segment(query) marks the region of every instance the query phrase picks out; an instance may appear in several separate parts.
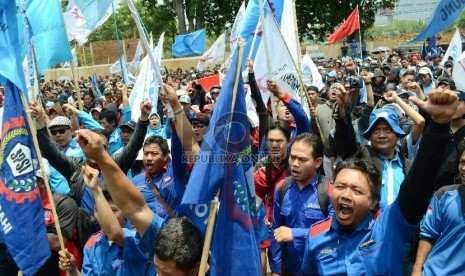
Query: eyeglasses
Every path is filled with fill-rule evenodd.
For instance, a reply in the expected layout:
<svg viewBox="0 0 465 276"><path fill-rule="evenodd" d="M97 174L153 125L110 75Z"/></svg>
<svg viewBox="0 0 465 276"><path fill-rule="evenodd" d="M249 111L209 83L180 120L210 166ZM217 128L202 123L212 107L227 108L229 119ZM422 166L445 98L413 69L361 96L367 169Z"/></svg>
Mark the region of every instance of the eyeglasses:
<svg viewBox="0 0 465 276"><path fill-rule="evenodd" d="M67 129L62 129L50 130L50 132L52 135L53 136L57 135L58 134L64 135L63 134L70 128L65 128Z"/></svg>

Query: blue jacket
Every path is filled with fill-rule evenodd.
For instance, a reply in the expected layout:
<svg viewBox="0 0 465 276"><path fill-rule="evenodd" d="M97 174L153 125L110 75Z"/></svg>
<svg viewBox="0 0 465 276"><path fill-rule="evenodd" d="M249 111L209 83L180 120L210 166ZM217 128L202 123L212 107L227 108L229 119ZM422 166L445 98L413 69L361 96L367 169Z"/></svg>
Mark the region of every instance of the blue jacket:
<svg viewBox="0 0 465 276"><path fill-rule="evenodd" d="M110 244L106 236L99 232L90 237L84 249L84 255L81 275L119 275L123 276L128 275L144 275L145 270L148 259L149 252L141 249L139 246L139 241L136 237L136 230L130 230L126 228L122 228L124 233L124 245L122 248L114 242Z"/></svg>
<svg viewBox="0 0 465 276"><path fill-rule="evenodd" d="M175 131L173 131L172 143L171 148L172 161L163 168L158 174L150 176L153 183L160 193L162 197L175 213L178 214L179 209L184 192L185 192L187 175L187 166L186 162L183 162L182 157L183 152L181 143ZM132 179L133 184L140 190L145 199L145 200L152 211L159 216L167 220L169 216L155 196L146 182L146 172L143 172Z"/></svg>
<svg viewBox="0 0 465 276"><path fill-rule="evenodd" d="M402 275L402 259L404 244L410 240L417 226L408 223L401 211L397 198L393 203L369 215L352 233L348 234L339 231L339 226L335 216L329 217L325 220L314 225L310 228L310 232L307 238L302 268L302 275L373 275Z"/></svg>
<svg viewBox="0 0 465 276"><path fill-rule="evenodd" d="M465 185L452 185L445 186L436 192L432 199L425 217L424 225L421 227L420 238L427 240L434 245L427 258L423 266L423 275L463 275L465 272L465 263L464 259L465 249Z"/></svg>
<svg viewBox="0 0 465 276"><path fill-rule="evenodd" d="M279 202L280 189L278 187L275 191L273 207L273 218L271 239L270 256L271 258L270 265L272 273L283 273L282 268L283 263L282 256L284 250L287 252L286 265L285 271L289 272L295 275L299 275L302 264L302 260L304 252L306 238L311 225L326 218L320 208L317 188L320 176L319 174L306 186L301 191L293 179L281 202ZM293 238L293 242L287 243L279 243L275 240L273 231L281 226L285 226L291 228ZM329 204L328 209L330 216L333 212L333 207ZM282 186L278 183L277 187Z"/></svg>

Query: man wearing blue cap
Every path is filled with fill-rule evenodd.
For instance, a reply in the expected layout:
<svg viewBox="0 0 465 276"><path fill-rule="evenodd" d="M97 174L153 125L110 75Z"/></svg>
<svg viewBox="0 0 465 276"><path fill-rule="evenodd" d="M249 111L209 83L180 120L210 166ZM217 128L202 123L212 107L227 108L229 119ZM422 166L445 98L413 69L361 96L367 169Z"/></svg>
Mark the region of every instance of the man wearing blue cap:
<svg viewBox="0 0 465 276"><path fill-rule="evenodd" d="M399 120L394 110L387 108L381 108L377 109L370 114L369 125L362 136L371 143L362 147L359 146L356 141L355 131L352 122L351 115L349 112L343 117L344 107L340 105L338 107L340 119L336 119L336 130L335 137L338 153L343 159L354 156L372 163L382 174L382 188L380 201L381 205L389 204L393 202L397 196L401 184L411 167L411 161L404 158L396 148L397 144L406 134L399 125Z"/></svg>

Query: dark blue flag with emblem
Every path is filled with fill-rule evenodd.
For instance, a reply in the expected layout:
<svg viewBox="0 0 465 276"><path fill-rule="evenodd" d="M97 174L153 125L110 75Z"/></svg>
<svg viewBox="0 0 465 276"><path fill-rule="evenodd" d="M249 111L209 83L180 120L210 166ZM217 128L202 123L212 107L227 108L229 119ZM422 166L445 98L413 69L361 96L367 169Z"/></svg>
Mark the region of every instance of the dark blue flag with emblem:
<svg viewBox="0 0 465 276"><path fill-rule="evenodd" d="M35 166L37 158L34 148L30 129L26 119L26 114L20 96L20 88L25 89L25 81L19 56L19 44L15 1L0 0L0 56L3 63L0 69L0 79L5 80L5 100L3 110L3 119L1 123L0 142L0 243L5 243L9 252L24 275L34 275L50 256L50 249L47 237L43 210L35 173Z"/></svg>
<svg viewBox="0 0 465 276"><path fill-rule="evenodd" d="M210 203L221 187L219 209L212 238L209 275L261 275L261 266L259 244L256 234L258 226L257 211L255 198L252 161L250 156L251 146L249 124L247 115L243 82L238 64L238 55L237 50L234 55L214 110L209 129L202 143L200 151L184 195L181 206L183 213L187 215L201 231L205 232ZM236 83L237 93L233 92Z"/></svg>
<svg viewBox="0 0 465 276"><path fill-rule="evenodd" d="M19 268L26 275L33 275L45 262L50 257L50 252L41 199L35 175L35 166L37 158L32 141L30 128L27 122L25 112L20 97L20 90L8 80L5 89L5 102L2 126L0 160L1 175L0 182L0 223L3 237L9 251Z"/></svg>

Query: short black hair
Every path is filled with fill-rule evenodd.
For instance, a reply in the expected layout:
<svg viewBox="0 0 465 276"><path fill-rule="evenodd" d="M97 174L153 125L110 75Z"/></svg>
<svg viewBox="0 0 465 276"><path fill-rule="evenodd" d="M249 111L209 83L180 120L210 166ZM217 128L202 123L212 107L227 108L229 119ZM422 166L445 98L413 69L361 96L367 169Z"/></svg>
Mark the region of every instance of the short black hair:
<svg viewBox="0 0 465 276"><path fill-rule="evenodd" d="M117 114L113 111L107 109L103 109L99 114L99 120L106 119L109 123L113 122L113 126L116 128L118 125L118 123Z"/></svg>
<svg viewBox="0 0 465 276"><path fill-rule="evenodd" d="M181 218L174 218L169 220L159 231L155 239L155 249L154 251L157 258L163 261L168 261L173 260L178 268L186 272L189 272L194 269L201 259L204 240L203 235L187 218L183 217Z"/></svg>
<svg viewBox="0 0 465 276"><path fill-rule="evenodd" d="M317 135L310 133L303 133L299 135L298 135L294 141L293 140L293 144L298 143L296 142L301 142L307 145L312 147L312 152L313 150L312 156L314 159L318 158L323 157L323 144L320 137Z"/></svg>
<svg viewBox="0 0 465 276"><path fill-rule="evenodd" d="M287 141L289 141L291 136L291 132L290 128L287 123L279 120L271 123L270 124L266 132L266 136L268 136L269 131L274 130L278 130L282 132L286 138Z"/></svg>
<svg viewBox="0 0 465 276"><path fill-rule="evenodd" d="M168 156L170 153L169 147L167 141L161 136L156 135L152 136L149 136L145 141L143 147L144 148L148 145L153 144L157 144L160 148L162 151L163 156Z"/></svg>
<svg viewBox="0 0 465 276"><path fill-rule="evenodd" d="M381 189L382 185L381 180L381 175L378 169L372 164L363 160L355 158L350 158L345 160L338 163L336 167L334 179L335 179L340 171L344 169L351 169L359 171L366 176L371 183L370 184L371 196L373 199L380 200L381 196Z"/></svg>
<svg viewBox="0 0 465 276"><path fill-rule="evenodd" d="M317 93L319 93L319 89L315 86L307 86L307 87L306 91L309 92L309 91L313 91Z"/></svg>

